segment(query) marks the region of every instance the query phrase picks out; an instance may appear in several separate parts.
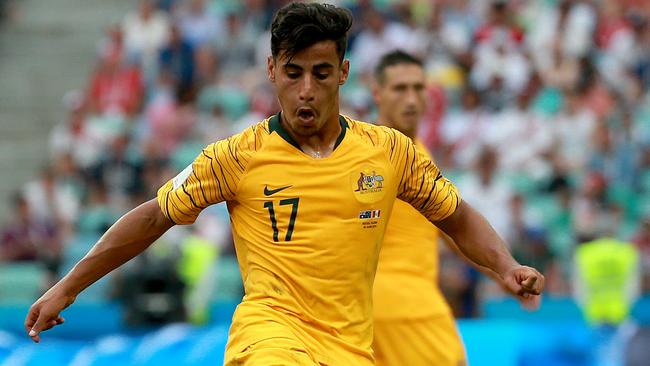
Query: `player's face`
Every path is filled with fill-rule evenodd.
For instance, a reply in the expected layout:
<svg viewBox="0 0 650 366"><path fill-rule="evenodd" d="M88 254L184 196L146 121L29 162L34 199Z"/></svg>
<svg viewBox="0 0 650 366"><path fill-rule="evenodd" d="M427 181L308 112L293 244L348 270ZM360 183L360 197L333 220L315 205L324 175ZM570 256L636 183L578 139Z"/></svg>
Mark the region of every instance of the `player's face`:
<svg viewBox="0 0 650 366"><path fill-rule="evenodd" d="M398 64L384 69L384 81L382 85L377 85L374 94L375 100L379 109L380 118L385 121L391 124L391 126L401 131L415 131L424 111L425 105L425 78L423 69L420 66L412 64Z"/></svg>
<svg viewBox="0 0 650 366"><path fill-rule="evenodd" d="M339 87L344 84L348 76L349 68L349 63L346 59L342 64L339 60L334 41L322 41L298 52L290 60L283 52L275 59L268 57L268 73L269 79L275 86L284 119L292 132L296 135L303 137L315 136L328 123L334 124L338 123L339 104Z"/></svg>

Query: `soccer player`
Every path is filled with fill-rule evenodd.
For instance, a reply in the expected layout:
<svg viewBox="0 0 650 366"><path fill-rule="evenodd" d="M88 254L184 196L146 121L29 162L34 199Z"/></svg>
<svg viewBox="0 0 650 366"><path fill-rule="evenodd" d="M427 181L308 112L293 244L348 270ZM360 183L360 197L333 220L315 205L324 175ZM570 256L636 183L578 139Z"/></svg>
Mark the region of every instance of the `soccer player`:
<svg viewBox="0 0 650 366"><path fill-rule="evenodd" d="M442 366L457 366L466 364L464 348L456 328L452 313L437 284L438 274L438 256L437 252L438 234L437 228L413 207L404 201L396 200L385 234L374 284L374 337L373 346L377 365L388 366L408 365L415 366L437 365ZM377 124L395 128L414 140L419 152L428 156L426 148L416 137L418 125L424 112L426 101L425 76L421 61L403 51L394 51L381 58L376 67L373 94L378 110Z"/></svg>
<svg viewBox="0 0 650 366"><path fill-rule="evenodd" d="M410 139L395 130L363 123L339 115L339 87L347 80L350 64L343 58L346 45L346 35L352 23L351 12L331 5L292 3L277 11L272 23L271 55L268 59L268 76L278 95L281 112L227 139L208 145L190 166L159 189L157 198L142 204L117 221L73 270L32 305L25 321L25 327L34 341L40 341L40 332L63 322L59 312L74 302L78 293L107 273L140 253L174 224L191 224L204 207L226 200L231 218L232 230L246 293L233 316L225 358L226 365L372 365L372 287L385 226L396 196L412 205L454 239L471 259L501 274L515 292L538 295L543 287L544 277L535 270L518 264L486 220L460 199L455 188L426 156L418 152Z"/></svg>

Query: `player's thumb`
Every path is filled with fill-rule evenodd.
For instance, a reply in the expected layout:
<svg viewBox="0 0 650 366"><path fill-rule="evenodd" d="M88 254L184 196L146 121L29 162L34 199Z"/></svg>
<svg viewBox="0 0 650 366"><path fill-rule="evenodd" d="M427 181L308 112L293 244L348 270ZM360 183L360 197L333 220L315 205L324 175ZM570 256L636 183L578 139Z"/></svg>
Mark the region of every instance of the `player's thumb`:
<svg viewBox="0 0 650 366"><path fill-rule="evenodd" d="M524 289L529 290L533 290L534 288L534 286L537 280L537 277L530 277L521 282L521 285Z"/></svg>

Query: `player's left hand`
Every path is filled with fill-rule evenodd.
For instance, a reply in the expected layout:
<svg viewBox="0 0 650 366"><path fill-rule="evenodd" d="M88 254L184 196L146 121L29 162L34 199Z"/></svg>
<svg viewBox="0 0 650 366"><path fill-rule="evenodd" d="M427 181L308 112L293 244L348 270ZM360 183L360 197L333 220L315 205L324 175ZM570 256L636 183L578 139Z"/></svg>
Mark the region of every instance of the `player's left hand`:
<svg viewBox="0 0 650 366"><path fill-rule="evenodd" d="M506 289L518 298L524 307L534 309L539 306L539 296L543 291L545 279L543 275L534 268L526 266L519 266L510 270L502 275L503 284Z"/></svg>

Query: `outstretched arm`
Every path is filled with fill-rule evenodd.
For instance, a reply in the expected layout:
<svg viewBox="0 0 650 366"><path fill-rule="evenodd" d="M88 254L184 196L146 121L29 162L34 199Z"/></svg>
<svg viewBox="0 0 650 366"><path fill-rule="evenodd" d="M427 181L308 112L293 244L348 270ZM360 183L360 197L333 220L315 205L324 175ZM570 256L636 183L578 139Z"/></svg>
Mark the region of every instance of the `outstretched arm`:
<svg viewBox="0 0 650 366"><path fill-rule="evenodd" d="M503 241L484 217L465 202L461 201L455 212L448 217L436 223L441 230L452 238L464 256L476 265L493 272L501 279L500 284L514 295L525 297L531 295L539 295L544 287L544 276L533 268L521 265L512 257Z"/></svg>
<svg viewBox="0 0 650 366"><path fill-rule="evenodd" d="M127 213L114 224L100 239L84 258L79 261L70 272L43 295L32 305L25 320L25 328L31 338L36 342L40 341L40 333L64 322L59 313L73 303L80 292L102 277L142 252L165 232L175 224L163 215L157 201L153 199L144 203Z"/></svg>
<svg viewBox="0 0 650 366"><path fill-rule="evenodd" d="M447 247L473 267L484 275L488 277L501 286L506 292L510 292L503 280L496 272L486 267L479 265L468 258L458 247L454 240L443 232L441 232L440 235ZM512 294L523 307L532 311L538 309L540 305L540 296L526 297Z"/></svg>

